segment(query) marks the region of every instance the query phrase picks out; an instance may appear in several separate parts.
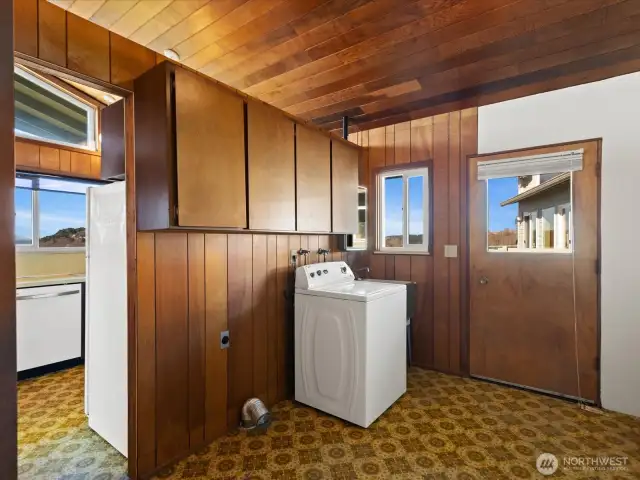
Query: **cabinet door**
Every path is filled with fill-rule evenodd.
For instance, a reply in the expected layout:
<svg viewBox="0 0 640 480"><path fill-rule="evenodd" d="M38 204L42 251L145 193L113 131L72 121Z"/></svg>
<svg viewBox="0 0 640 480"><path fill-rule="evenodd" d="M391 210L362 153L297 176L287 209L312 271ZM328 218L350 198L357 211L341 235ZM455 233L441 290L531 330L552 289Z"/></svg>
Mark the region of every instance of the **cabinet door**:
<svg viewBox="0 0 640 480"><path fill-rule="evenodd" d="M265 230L295 231L295 171L294 148L294 123L276 109L256 102L248 102L248 164L249 186L249 229Z"/></svg>
<svg viewBox="0 0 640 480"><path fill-rule="evenodd" d="M348 145L343 142L333 140L332 145L332 232L355 234L358 230L358 187L359 149Z"/></svg>
<svg viewBox="0 0 640 480"><path fill-rule="evenodd" d="M330 169L331 141L329 137L317 131L301 125L296 126L296 155L297 197L297 230L315 232L331 232L331 176Z"/></svg>
<svg viewBox="0 0 640 480"><path fill-rule="evenodd" d="M183 226L206 227L229 227L246 228L245 142L244 137L244 104L242 98L210 81L190 72L176 68L175 75L175 120L177 163L178 225Z"/></svg>
<svg viewBox="0 0 640 480"><path fill-rule="evenodd" d="M117 178L124 178L125 170L125 136L124 99L102 109L100 113L101 117L101 165L100 178L104 179Z"/></svg>

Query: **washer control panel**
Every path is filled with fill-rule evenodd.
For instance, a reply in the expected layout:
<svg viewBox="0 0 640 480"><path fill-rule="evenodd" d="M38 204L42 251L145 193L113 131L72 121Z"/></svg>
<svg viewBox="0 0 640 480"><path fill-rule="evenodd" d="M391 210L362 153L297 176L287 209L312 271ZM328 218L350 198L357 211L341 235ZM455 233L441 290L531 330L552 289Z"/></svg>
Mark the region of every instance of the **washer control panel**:
<svg viewBox="0 0 640 480"><path fill-rule="evenodd" d="M296 273L296 288L307 289L312 289L332 284L350 282L354 281L355 277L349 266L343 261L337 262L327 262L307 265L297 268Z"/></svg>

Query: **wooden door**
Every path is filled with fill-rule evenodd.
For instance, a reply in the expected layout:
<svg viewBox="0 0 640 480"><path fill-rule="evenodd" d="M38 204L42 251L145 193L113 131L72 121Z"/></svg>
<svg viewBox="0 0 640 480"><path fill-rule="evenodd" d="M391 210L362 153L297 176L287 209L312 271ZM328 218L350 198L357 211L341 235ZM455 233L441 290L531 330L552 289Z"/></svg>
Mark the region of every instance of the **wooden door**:
<svg viewBox="0 0 640 480"><path fill-rule="evenodd" d="M352 147L341 141L333 140L332 145L332 231L338 233L344 233L355 234L358 229L358 211L359 159L360 151L356 146Z"/></svg>
<svg viewBox="0 0 640 480"><path fill-rule="evenodd" d="M296 218L295 211L295 176L294 123L279 111L267 105L252 101L247 104L248 142L249 214L249 228L259 230L294 231Z"/></svg>
<svg viewBox="0 0 640 480"><path fill-rule="evenodd" d="M599 402L599 317L598 308L599 286L598 264L599 240L599 179L600 141L595 140L471 157L469 168L470 313L470 374L548 392ZM583 169L569 174L569 181L561 175L515 177L517 198L508 199L509 194L500 192L509 182L497 184L478 179L478 162L489 160L504 160L572 150L584 148ZM489 222L493 231L499 223L498 203L512 205L511 200L518 200L517 213L513 213L514 234L506 230L488 235ZM536 210L536 206L544 206L563 190L570 203ZM508 235L515 235L507 244L517 244L515 248L497 245ZM556 212L552 223L546 216L548 212Z"/></svg>
<svg viewBox="0 0 640 480"><path fill-rule="evenodd" d="M331 141L329 137L318 131L301 125L296 125L296 161L297 203L297 230L309 232L331 232Z"/></svg>
<svg viewBox="0 0 640 480"><path fill-rule="evenodd" d="M177 167L178 221L179 226L208 227L225 227L246 228L245 142L244 137L244 103L242 98L226 89L200 76L176 67L175 72L175 116Z"/></svg>

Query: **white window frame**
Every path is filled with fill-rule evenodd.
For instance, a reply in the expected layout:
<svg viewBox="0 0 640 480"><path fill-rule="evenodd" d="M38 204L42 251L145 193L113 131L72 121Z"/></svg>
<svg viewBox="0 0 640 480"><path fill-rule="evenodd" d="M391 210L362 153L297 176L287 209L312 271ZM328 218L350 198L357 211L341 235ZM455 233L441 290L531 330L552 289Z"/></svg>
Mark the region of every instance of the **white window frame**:
<svg viewBox="0 0 640 480"><path fill-rule="evenodd" d="M14 66L14 72L18 75L61 98L81 108L87 112L87 145L85 146L72 143L48 139L19 130L14 129L15 135L18 137L30 139L52 144L71 147L94 152L98 151L98 108L67 91L55 85L31 71L17 66Z"/></svg>
<svg viewBox="0 0 640 480"><path fill-rule="evenodd" d="M353 246L347 248L347 250L352 251L363 251L367 250L368 246L368 200L368 191L367 187L358 186L358 198L361 193L364 194L365 201L363 207L358 203L357 210L358 208L358 217L361 210L365 210L365 222L364 237L360 243L360 245L356 245L356 239L357 235L355 234L352 235L353 241ZM358 219L358 224L360 223Z"/></svg>
<svg viewBox="0 0 640 480"><path fill-rule="evenodd" d="M377 175L376 184L376 212L377 216L376 229L376 251L387 253L417 253L426 254L430 253L430 174L428 166L385 170ZM402 231L403 247L386 247L384 242L385 226L385 207L384 203L385 193L385 179L402 177L403 185L403 226ZM423 244L409 244L409 208L408 201L409 197L408 178L423 176Z"/></svg>
<svg viewBox="0 0 640 480"><path fill-rule="evenodd" d="M31 190L32 220L31 224L32 228L32 245L23 245L15 244L16 251L22 253L72 253L85 252L87 247L41 247L39 244L40 234L39 230L40 224L40 211L39 190ZM59 192L80 195L87 195L81 193ZM20 187L15 187L25 190L29 190L28 188ZM87 229L87 221L85 224L85 229Z"/></svg>

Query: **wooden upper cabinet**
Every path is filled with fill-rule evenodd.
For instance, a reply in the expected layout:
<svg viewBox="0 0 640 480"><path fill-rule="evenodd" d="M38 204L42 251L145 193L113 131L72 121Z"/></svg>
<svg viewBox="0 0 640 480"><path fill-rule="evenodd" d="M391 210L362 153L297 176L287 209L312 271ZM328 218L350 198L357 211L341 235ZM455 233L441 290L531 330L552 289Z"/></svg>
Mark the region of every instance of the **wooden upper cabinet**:
<svg viewBox="0 0 640 480"><path fill-rule="evenodd" d="M244 100L230 91L196 74L177 68L175 72L175 121L177 164L178 220L179 226L202 227L220 227L247 228L245 169Z"/></svg>
<svg viewBox="0 0 640 480"><path fill-rule="evenodd" d="M295 208L295 179L294 124L290 119L276 109L251 100L247 106L248 138L249 212L249 228L260 230L294 231L296 227Z"/></svg>
<svg viewBox="0 0 640 480"><path fill-rule="evenodd" d="M308 232L331 232L331 141L328 136L318 131L302 125L296 125L296 150L297 214L297 230Z"/></svg>
<svg viewBox="0 0 640 480"><path fill-rule="evenodd" d="M360 152L358 148L337 140L332 140L332 231L338 233L356 233L358 229L358 187L359 177L358 173Z"/></svg>
<svg viewBox="0 0 640 480"><path fill-rule="evenodd" d="M246 228L246 204L244 118L244 103L242 98L211 81L168 62L163 62L134 80L135 106L135 152L137 219L138 230L158 230L181 226L211 228Z"/></svg>

